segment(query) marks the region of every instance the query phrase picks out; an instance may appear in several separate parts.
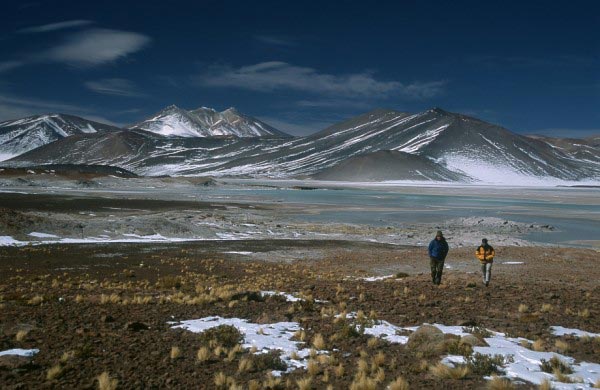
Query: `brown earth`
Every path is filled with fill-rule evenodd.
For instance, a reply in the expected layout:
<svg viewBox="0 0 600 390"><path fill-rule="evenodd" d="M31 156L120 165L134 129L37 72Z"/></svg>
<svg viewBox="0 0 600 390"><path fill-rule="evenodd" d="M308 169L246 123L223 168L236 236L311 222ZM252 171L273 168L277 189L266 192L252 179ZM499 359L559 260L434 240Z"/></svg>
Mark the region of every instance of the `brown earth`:
<svg viewBox="0 0 600 390"><path fill-rule="evenodd" d="M592 250L561 248L499 248L490 287L481 285L478 266L469 249L453 250L448 259L442 286L433 286L427 273L428 263L423 248L336 241L219 241L173 244L55 245L0 249L0 351L12 348L39 348L41 352L29 361L0 360L0 382L3 388L97 388L97 376L104 372L117 379L119 388L215 388L215 374L222 372L247 389L253 379L266 389L268 366L238 372L240 361L250 356L249 350L219 355L200 363L195 356L203 342L200 335L171 327L169 322L215 315L244 318L255 322L298 321L306 331L307 342L320 332L335 361L321 362L309 373L301 369L283 376L280 384L270 388L298 388L296 380L312 377L311 388L349 389L361 358L369 363L366 375L375 378L379 366L385 378L376 383L382 389L398 376L404 377L412 388L448 389L485 388L487 383L480 375L468 374L464 379L440 379L426 368L438 362L444 351L417 351L407 346L369 341L369 337L347 331L343 321L335 321L334 313L360 311L404 327L436 322L447 325L475 325L538 341L546 351L556 350L556 340L567 342L570 357L600 364L600 342L596 339L557 338L548 332L551 324L600 333L600 298L598 253ZM300 294L308 299L302 303L287 302L278 297L261 299L251 292L274 290ZM407 273L402 278L368 282L358 278L370 275L383 275L398 272ZM276 262L272 253L291 252L294 258ZM372 360L380 351L385 358L371 368ZM172 347L180 347L180 357L170 358ZM345 374L336 377L334 368L342 364ZM229 254L225 251L252 251L253 255ZM533 385L519 384L517 388L537 388ZM57 375L49 375L49 370L56 366ZM502 264L508 261L524 262L516 265Z"/></svg>

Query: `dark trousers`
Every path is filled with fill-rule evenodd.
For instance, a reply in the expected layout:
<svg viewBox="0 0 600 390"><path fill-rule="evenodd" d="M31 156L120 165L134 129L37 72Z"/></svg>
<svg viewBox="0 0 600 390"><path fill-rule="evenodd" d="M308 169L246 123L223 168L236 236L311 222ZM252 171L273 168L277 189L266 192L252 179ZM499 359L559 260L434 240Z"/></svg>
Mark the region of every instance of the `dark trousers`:
<svg viewBox="0 0 600 390"><path fill-rule="evenodd" d="M430 262L431 272L432 282L438 286L441 282L442 274L444 266L444 259L440 260L436 258L432 257L430 257Z"/></svg>

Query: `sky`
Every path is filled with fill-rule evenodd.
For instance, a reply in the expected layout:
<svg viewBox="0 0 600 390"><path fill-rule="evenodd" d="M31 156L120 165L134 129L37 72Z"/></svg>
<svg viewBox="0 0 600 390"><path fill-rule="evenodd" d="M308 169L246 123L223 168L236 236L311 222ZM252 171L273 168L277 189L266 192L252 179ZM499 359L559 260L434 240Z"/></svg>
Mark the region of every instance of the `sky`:
<svg viewBox="0 0 600 390"><path fill-rule="evenodd" d="M0 121L44 113L66 113L121 126L141 121L171 104L187 109L211 107L221 111L232 106L283 131L299 136L314 133L332 124L380 107L415 113L434 107L474 116L523 134L582 137L600 134L600 4L593 1L328 1L153 1L22 1L4 0L0 17Z"/></svg>

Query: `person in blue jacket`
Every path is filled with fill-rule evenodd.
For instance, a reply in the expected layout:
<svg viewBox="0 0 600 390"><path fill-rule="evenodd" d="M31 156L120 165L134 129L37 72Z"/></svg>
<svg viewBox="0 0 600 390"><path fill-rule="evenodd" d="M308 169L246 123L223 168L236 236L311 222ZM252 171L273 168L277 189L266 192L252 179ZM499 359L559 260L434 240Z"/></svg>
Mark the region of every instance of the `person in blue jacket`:
<svg viewBox="0 0 600 390"><path fill-rule="evenodd" d="M428 249L430 259L431 275L433 284L438 285L441 283L442 274L444 266L444 262L449 250L448 244L441 231L437 231L436 236L430 243Z"/></svg>

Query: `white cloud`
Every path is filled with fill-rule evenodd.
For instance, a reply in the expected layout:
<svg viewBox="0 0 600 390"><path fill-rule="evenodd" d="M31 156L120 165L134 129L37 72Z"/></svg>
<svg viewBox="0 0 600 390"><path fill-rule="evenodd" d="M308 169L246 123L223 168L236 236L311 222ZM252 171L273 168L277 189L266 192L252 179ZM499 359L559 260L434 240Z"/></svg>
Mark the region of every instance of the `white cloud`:
<svg viewBox="0 0 600 390"><path fill-rule="evenodd" d="M94 22L87 20L70 20L66 21L37 26L30 27L21 29L16 32L20 33L41 33L54 31L71 28L84 26L92 24Z"/></svg>
<svg viewBox="0 0 600 390"><path fill-rule="evenodd" d="M91 29L76 33L68 37L64 43L48 50L40 55L40 60L46 60L67 63L72 65L85 66L90 66L113 62L120 58L124 57L131 53L138 51L150 43L151 39L148 37L139 33L115 30L103 29Z"/></svg>
<svg viewBox="0 0 600 390"><path fill-rule="evenodd" d="M235 68L224 66L213 67L203 74L196 77L196 81L201 85L219 87L231 87L266 92L281 90L292 90L336 96L359 98L369 98L396 96L413 99L429 98L442 92L445 82L437 81L423 83L417 82L410 84L404 84L398 81L382 81L376 80L371 72L367 72L342 75L336 75L321 73L312 68L298 66L278 61L273 61Z"/></svg>
<svg viewBox="0 0 600 390"><path fill-rule="evenodd" d="M144 96L131 81L119 78L109 78L98 80L85 82L84 84L88 89L101 94L121 96L132 97L142 97Z"/></svg>

